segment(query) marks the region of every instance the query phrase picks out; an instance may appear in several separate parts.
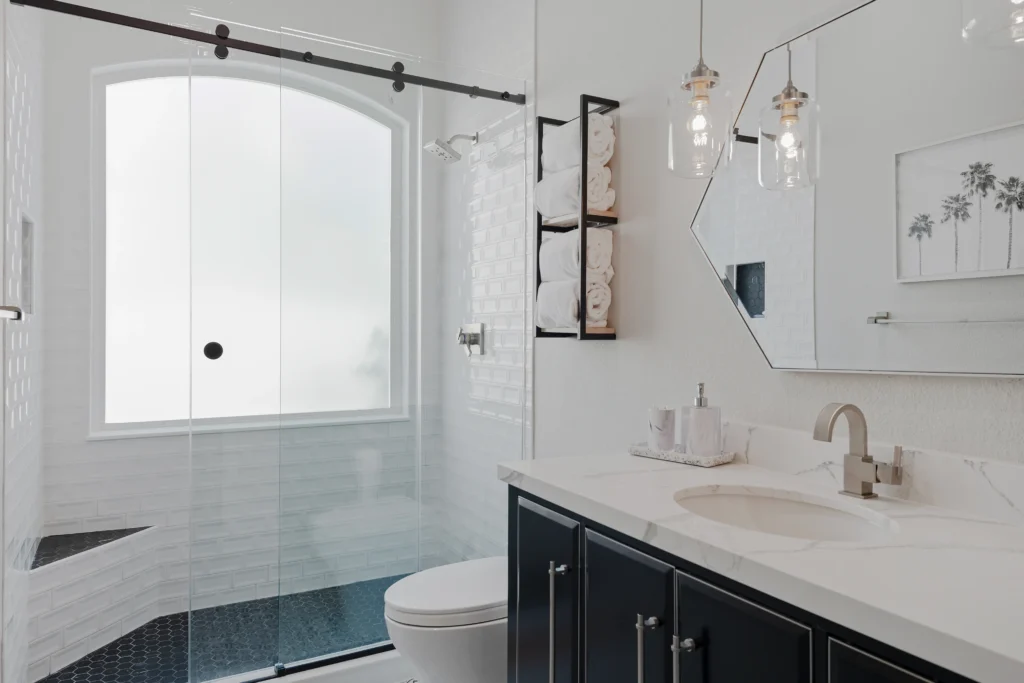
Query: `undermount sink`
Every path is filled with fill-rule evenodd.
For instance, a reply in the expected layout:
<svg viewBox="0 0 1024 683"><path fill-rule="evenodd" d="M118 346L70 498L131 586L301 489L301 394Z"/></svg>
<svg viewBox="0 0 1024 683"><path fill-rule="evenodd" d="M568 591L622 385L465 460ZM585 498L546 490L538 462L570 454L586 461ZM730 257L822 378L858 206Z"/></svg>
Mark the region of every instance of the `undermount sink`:
<svg viewBox="0 0 1024 683"><path fill-rule="evenodd" d="M835 541L879 541L890 537L896 530L896 524L887 517L856 503L836 500L791 490L748 486L705 486L680 490L674 497L678 505L699 516L728 525L765 533L812 540Z"/></svg>

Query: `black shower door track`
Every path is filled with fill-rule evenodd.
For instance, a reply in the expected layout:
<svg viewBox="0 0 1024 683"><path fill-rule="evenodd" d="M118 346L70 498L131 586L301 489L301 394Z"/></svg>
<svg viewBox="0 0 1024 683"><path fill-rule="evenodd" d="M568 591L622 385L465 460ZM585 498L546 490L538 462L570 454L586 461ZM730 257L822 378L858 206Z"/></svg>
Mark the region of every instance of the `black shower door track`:
<svg viewBox="0 0 1024 683"><path fill-rule="evenodd" d="M492 90L405 73L401 62L396 62L391 70L319 56L311 52L303 52L230 38L228 26L220 25L214 33L167 24L55 0L10 0L11 4L45 10L180 38L215 46L217 56L222 59L227 57L231 49L287 60L312 64L337 70L360 74L391 81L394 89L400 92L409 84L466 95L471 97L504 101L520 105L526 104L526 95Z"/></svg>

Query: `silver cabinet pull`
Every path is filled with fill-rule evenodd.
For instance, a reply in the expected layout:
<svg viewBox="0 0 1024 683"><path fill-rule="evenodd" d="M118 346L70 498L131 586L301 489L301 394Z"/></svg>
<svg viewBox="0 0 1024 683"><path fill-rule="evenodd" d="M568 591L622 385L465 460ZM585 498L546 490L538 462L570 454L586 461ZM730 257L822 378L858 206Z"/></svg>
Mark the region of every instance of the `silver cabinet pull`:
<svg viewBox="0 0 1024 683"><path fill-rule="evenodd" d="M672 655L672 683L680 683L680 653L693 653L698 647L697 642L692 638L688 638L680 640L678 636L673 635L671 649Z"/></svg>
<svg viewBox="0 0 1024 683"><path fill-rule="evenodd" d="M23 313L22 309L16 306L0 306L0 319L5 320L23 320Z"/></svg>
<svg viewBox="0 0 1024 683"><path fill-rule="evenodd" d="M644 666L645 662L644 647L644 635L646 630L652 630L660 627L660 620L656 617L652 617L645 619L642 614L637 614L636 628L637 634L637 683L644 683Z"/></svg>
<svg viewBox="0 0 1024 683"><path fill-rule="evenodd" d="M564 564L557 566L553 561L549 563L549 678L549 683L555 683L555 607L556 589L555 580L557 576L565 576L570 570L569 566Z"/></svg>

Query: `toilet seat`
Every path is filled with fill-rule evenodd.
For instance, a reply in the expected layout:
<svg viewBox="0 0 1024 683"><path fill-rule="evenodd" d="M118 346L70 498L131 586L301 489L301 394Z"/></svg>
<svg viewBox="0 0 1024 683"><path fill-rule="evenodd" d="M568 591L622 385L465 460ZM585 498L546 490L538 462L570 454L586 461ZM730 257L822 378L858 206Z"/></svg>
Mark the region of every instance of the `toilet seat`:
<svg viewBox="0 0 1024 683"><path fill-rule="evenodd" d="M385 593L385 615L394 622L410 626L429 627L454 627L480 624L507 618L508 612L507 557L497 557L469 561L433 568L408 576L389 587Z"/></svg>

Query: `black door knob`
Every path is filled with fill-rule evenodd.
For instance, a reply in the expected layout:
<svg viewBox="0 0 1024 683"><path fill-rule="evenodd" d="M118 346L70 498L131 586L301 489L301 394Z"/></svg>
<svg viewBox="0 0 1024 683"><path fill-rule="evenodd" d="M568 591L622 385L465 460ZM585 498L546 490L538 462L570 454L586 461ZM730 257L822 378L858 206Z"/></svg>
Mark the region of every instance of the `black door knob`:
<svg viewBox="0 0 1024 683"><path fill-rule="evenodd" d="M204 346L204 355L208 358L214 360L219 359L223 354L224 350L222 344L215 342L210 342Z"/></svg>

